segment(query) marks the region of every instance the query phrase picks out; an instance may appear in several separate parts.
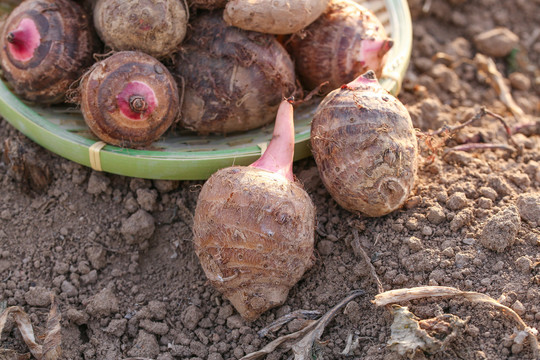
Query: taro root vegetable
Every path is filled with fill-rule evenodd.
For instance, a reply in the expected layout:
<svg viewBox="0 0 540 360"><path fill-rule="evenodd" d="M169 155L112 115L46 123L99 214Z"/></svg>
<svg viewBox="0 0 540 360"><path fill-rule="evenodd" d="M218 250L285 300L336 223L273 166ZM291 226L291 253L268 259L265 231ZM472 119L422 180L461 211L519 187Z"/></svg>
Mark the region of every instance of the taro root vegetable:
<svg viewBox="0 0 540 360"><path fill-rule="evenodd" d="M226 6L224 14L224 18L227 23L245 30L255 31L279 35L295 33L306 27L314 21L324 12L328 5L329 0L279 0L275 1L263 0L229 0Z"/></svg>
<svg viewBox="0 0 540 360"><path fill-rule="evenodd" d="M114 50L138 50L158 58L166 57L176 50L185 37L189 14L182 0L98 0L94 10L94 23L98 34L105 44Z"/></svg>
<svg viewBox="0 0 540 360"><path fill-rule="evenodd" d="M0 50L1 66L5 77L17 95L31 102L42 104L52 104L64 101L65 95L70 86L92 63L93 48L95 43L90 28L89 20L87 16L79 5L69 0L26 0L12 11L5 23L0 36Z"/></svg>
<svg viewBox="0 0 540 360"><path fill-rule="evenodd" d="M413 187L417 170L417 140L410 116L403 104L380 86L373 71L368 71L350 83L328 94L319 106L313 119L311 129L311 147L322 181L329 192L339 205L352 212L358 212L370 216L382 216L400 207L405 201Z"/></svg>
<svg viewBox="0 0 540 360"><path fill-rule="evenodd" d="M386 55L394 43L386 34L383 26L373 13L351 0L332 0L324 14L320 17L301 34L296 34L291 37L287 48L295 61L296 71L303 86L310 91L328 80L328 85L322 89L328 89L326 93L342 85L351 81L368 70L373 70L379 78L386 61Z"/></svg>
<svg viewBox="0 0 540 360"><path fill-rule="evenodd" d="M246 31L226 25L221 16L221 12L210 12L201 15L192 22L193 33L182 45L176 61L176 76L184 80L185 90L181 124L185 127L201 134L218 133L223 134L253 129L272 122L283 96L291 96L296 89L294 67L289 55L280 43L272 35Z"/></svg>
<svg viewBox="0 0 540 360"><path fill-rule="evenodd" d="M294 132L292 106L284 100L279 108L272 140L263 156L249 167L235 166L219 170L208 179L201 190L195 212L193 229L195 250L204 271L211 284L230 301L244 319L252 322L267 310L284 303L290 288L299 280L312 263L315 222L315 209L310 197L293 178L292 169L294 142Z"/></svg>
<svg viewBox="0 0 540 360"><path fill-rule="evenodd" d="M83 78L80 87L80 94L81 110L87 124L95 135L105 142L118 146L133 147L147 145L159 138L171 125L177 116L179 104L179 96L176 82L166 67L154 58L141 52L131 52L127 51L117 53L95 64Z"/></svg>
<svg viewBox="0 0 540 360"><path fill-rule="evenodd" d="M213 10L212 9L224 8L229 0L188 0L188 3L190 7Z"/></svg>

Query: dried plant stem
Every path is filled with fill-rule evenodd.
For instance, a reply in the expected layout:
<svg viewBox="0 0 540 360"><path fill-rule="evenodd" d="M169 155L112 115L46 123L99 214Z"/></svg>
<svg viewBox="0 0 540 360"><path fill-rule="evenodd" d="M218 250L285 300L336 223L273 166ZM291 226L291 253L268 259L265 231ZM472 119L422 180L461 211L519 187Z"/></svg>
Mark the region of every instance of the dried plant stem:
<svg viewBox="0 0 540 360"><path fill-rule="evenodd" d="M432 0L425 0L424 5L423 3L422 9L423 13L429 13L430 10L432 5Z"/></svg>
<svg viewBox="0 0 540 360"><path fill-rule="evenodd" d="M270 332L272 332L278 329L283 325L295 319L307 319L312 320L316 318L322 314L318 311L304 310L298 310L293 312L292 312L281 317L267 326L262 329L258 332L259 337L264 337Z"/></svg>
<svg viewBox="0 0 540 360"><path fill-rule="evenodd" d="M352 245L353 251L357 257L360 254L366 263L370 270L370 274L374 281L377 287L378 293L384 292L384 289L382 283L379 278L374 267L371 262L369 257L363 248L360 243L358 230L353 228L353 233L354 239Z"/></svg>
<svg viewBox="0 0 540 360"><path fill-rule="evenodd" d="M523 123L516 125L513 128L512 133L519 133L523 134L527 136L535 135L539 135L540 133L540 121L538 118L536 121Z"/></svg>
<svg viewBox="0 0 540 360"><path fill-rule="evenodd" d="M521 120L526 115L523 111L515 102L508 87L504 81L504 78L497 68L495 62L491 58L479 53L477 53L473 60L480 72L487 74L490 83L499 96L499 98L507 107L512 113L516 119Z"/></svg>
<svg viewBox="0 0 540 360"><path fill-rule="evenodd" d="M308 103L313 97L320 94L322 87L323 87L329 84L329 81L325 81L317 86L316 88L311 91L302 99L295 100L295 105L299 105L304 103Z"/></svg>
<svg viewBox="0 0 540 360"><path fill-rule="evenodd" d="M507 151L512 152L516 151L516 149L508 145L503 144L481 143L467 143L469 144L464 144L449 148L443 157L447 154L451 152L460 151L486 150L494 150L498 149Z"/></svg>
<svg viewBox="0 0 540 360"><path fill-rule="evenodd" d="M439 52L432 57L433 61L442 60L448 63L450 68L454 69L462 64L467 64L475 66L480 74L482 74L487 77L489 83L494 89L499 96L500 101L509 109L517 120L521 120L525 117L525 113L517 104L514 100L502 74L498 70L495 63L492 58L486 56L478 52L474 58L475 59L462 58L456 59L455 57L445 53Z"/></svg>
<svg viewBox="0 0 540 360"><path fill-rule="evenodd" d="M514 320L517 323L520 330L527 332L534 358L540 358L540 349L537 338L538 330L533 328L528 327L518 314L510 308L500 303L487 295L480 293L462 291L456 288L440 286L421 286L423 287L408 288L392 290L376 295L374 302L376 306L384 306L405 301L424 298L439 297L451 297L460 296L472 302L486 303L492 305Z"/></svg>
<svg viewBox="0 0 540 360"><path fill-rule="evenodd" d="M501 116L488 110L483 106L477 113L468 120L460 124L453 126L448 126L446 125L432 132L420 133L424 136L431 137L444 134L453 134L465 127L485 117L486 115L494 118L502 124L505 130L508 140L514 147L505 144L475 143L465 144L456 146L447 150L447 153L455 151L466 151L490 149L500 149L512 152L515 152L516 150L521 151L521 147L516 143L512 136L513 132L511 127L507 123Z"/></svg>
<svg viewBox="0 0 540 360"><path fill-rule="evenodd" d="M512 137L512 131L505 120L499 115L488 110L483 106L477 113L468 120L458 125L454 126L444 126L437 130L430 132L425 133L425 135L430 136L434 136L439 135L445 132L453 134L459 130L483 118L487 115L492 117L499 121L503 126L510 142L517 147L517 145Z"/></svg>
<svg viewBox="0 0 540 360"><path fill-rule="evenodd" d="M307 360L312 359L312 349L315 342L319 340L327 325L335 316L340 309L357 297L365 294L364 290L355 290L342 300L319 319L311 321L306 327L296 332L278 338L268 344L260 350L246 355L240 360L249 360L258 359L272 352L278 347L282 345L287 348L292 350L295 356L294 360ZM294 341L299 338L301 340Z"/></svg>

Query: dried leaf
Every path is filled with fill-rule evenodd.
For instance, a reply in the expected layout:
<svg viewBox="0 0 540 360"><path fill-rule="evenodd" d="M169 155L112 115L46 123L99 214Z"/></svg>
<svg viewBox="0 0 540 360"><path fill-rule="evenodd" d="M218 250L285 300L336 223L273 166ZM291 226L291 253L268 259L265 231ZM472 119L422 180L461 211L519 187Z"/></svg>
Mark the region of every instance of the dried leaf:
<svg viewBox="0 0 540 360"><path fill-rule="evenodd" d="M394 321L391 327L391 336L387 346L402 355L407 355L411 356L420 350L429 354L434 354L445 349L448 343L456 338L466 324L467 320L463 321L459 317L452 315L442 315L432 319L420 320L405 307L394 305L393 310Z"/></svg>
<svg viewBox="0 0 540 360"><path fill-rule="evenodd" d="M43 345L43 360L54 360L60 358L61 354L61 328L60 323L61 319L61 315L58 309L57 299L53 296L51 298L51 309L48 316L47 323L47 327L46 334Z"/></svg>
<svg viewBox="0 0 540 360"><path fill-rule="evenodd" d="M38 360L55 360L59 358L61 354L60 343L61 343L60 324L60 314L58 310L58 305L54 296L51 296L51 308L47 322L47 329L43 346L36 342L32 325L28 316L19 306L13 306L5 309L0 318L0 333L2 332L9 316L13 318L25 342L33 356Z"/></svg>
<svg viewBox="0 0 540 360"><path fill-rule="evenodd" d="M472 302L486 303L491 305L500 310L518 323L519 329L527 332L534 358L540 359L540 350L537 337L538 333L537 329L528 327L518 314L508 307L500 303L494 299L482 293L462 291L456 288L440 286L421 286L423 287L408 288L392 290L376 295L373 302L378 306L383 306L416 299L435 297L446 297L461 296Z"/></svg>
<svg viewBox="0 0 540 360"><path fill-rule="evenodd" d="M441 349L441 342L438 340L430 337L425 330L421 329L418 323L418 319L413 313L409 312L407 307L394 306L394 320L391 326L391 336L387 346L401 355L412 355L419 349L423 350L429 353L435 353Z"/></svg>

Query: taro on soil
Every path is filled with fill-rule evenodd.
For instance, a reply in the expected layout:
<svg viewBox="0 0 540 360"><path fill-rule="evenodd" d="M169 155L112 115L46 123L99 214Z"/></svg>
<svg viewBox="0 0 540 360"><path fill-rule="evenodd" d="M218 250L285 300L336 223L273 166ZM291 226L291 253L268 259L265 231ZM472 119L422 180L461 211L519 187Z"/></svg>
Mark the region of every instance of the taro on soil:
<svg viewBox="0 0 540 360"><path fill-rule="evenodd" d="M293 178L292 169L294 142L294 132L292 106L284 100L279 109L272 141L262 157L249 167L235 166L220 170L210 177L203 187L199 196L193 224L195 250L208 279L234 306L243 318L250 321L256 319L266 310L284 303L290 289L312 264L314 242L315 214L314 206L308 194Z"/></svg>
<svg viewBox="0 0 540 360"><path fill-rule="evenodd" d="M358 212L370 216L382 216L402 206L413 188L418 165L417 138L408 112L401 102L380 86L373 71L369 71L352 82L328 94L319 106L312 122L311 131L311 147L322 181L329 192L339 205L352 212Z"/></svg>

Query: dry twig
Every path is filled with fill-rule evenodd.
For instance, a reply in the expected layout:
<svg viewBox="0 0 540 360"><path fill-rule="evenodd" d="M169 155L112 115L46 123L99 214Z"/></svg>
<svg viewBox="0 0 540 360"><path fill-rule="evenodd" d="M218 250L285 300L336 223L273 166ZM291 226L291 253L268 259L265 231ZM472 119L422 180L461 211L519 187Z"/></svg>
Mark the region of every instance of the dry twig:
<svg viewBox="0 0 540 360"><path fill-rule="evenodd" d="M314 310L316 311L306 310L298 310L293 312L292 312L281 317L264 328L259 331L258 334L260 337L264 337L270 332L276 331L278 329L283 325L295 319L301 319L312 320L317 318L321 314L320 311Z"/></svg>
<svg viewBox="0 0 540 360"><path fill-rule="evenodd" d="M244 356L241 360L249 360L258 359L274 351L277 347L282 346L293 351L295 360L305 360L312 359L313 346L315 342L319 340L327 325L335 316L340 309L357 297L365 294L364 290L355 290L342 300L319 319L311 321L308 325L301 330L279 338L269 343L262 349ZM300 340L295 340L300 338Z"/></svg>
<svg viewBox="0 0 540 360"><path fill-rule="evenodd" d="M480 72L485 74L489 80L489 82L499 96L499 98L513 114L515 118L521 121L525 115L523 111L515 102L508 87L504 81L504 78L497 68L495 62L491 58L479 53L477 53L473 60Z"/></svg>
<svg viewBox="0 0 540 360"><path fill-rule="evenodd" d="M466 144L458 145L448 149L444 153L443 157L452 152L459 151L487 150L503 150L511 152L515 152L517 150L509 145L503 144L479 143L468 143Z"/></svg>
<svg viewBox="0 0 540 360"><path fill-rule="evenodd" d="M363 248L360 243L359 234L357 229L353 229L353 233L354 239L351 244L353 251L356 256L361 255L366 263L370 270L370 274L374 281L377 287L378 293L384 292L384 287L383 289L382 283L376 273L374 266L373 266L369 257Z"/></svg>
<svg viewBox="0 0 540 360"><path fill-rule="evenodd" d="M457 151L467 151L489 149L500 149L512 152L516 151L521 152L521 148L515 141L512 136L513 131L504 119L499 115L488 110L483 106L477 113L468 120L460 124L453 126L446 125L436 130L430 132L420 133L419 136L425 136L428 140L436 136L442 135L447 138L463 128L487 116L494 118L502 124L505 130L508 140L514 147L504 144L478 143L472 143L459 145L452 148L447 149L445 155L450 152ZM435 152L436 148L431 148L431 150Z"/></svg>

